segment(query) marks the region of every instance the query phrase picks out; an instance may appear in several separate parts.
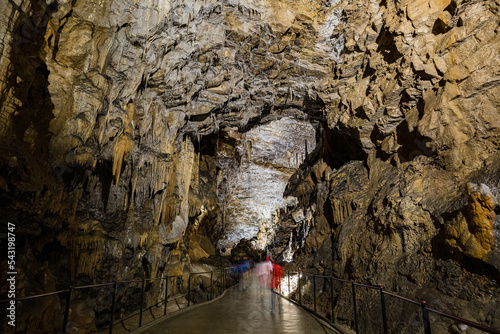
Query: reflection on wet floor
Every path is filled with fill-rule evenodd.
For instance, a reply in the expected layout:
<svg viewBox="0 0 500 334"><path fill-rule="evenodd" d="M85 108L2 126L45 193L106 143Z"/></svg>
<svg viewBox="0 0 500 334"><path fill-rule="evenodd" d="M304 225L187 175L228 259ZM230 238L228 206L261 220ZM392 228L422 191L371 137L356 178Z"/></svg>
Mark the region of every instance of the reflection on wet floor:
<svg viewBox="0 0 500 334"><path fill-rule="evenodd" d="M265 334L270 333L338 333L325 323L299 307L283 298L279 297L276 312L271 313L271 293L269 289L260 290L252 274L251 284L247 289L242 291L237 287L231 288L222 298L210 303L180 313L164 319L138 332L142 334L212 333L216 334L253 333Z"/></svg>

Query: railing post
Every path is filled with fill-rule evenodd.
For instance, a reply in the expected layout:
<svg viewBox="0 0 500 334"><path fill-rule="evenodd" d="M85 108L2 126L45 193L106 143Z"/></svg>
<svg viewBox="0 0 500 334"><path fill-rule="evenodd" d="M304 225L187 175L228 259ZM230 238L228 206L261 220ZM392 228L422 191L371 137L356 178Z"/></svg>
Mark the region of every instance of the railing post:
<svg viewBox="0 0 500 334"><path fill-rule="evenodd" d="M314 306L314 310L315 314L317 312L316 295L316 275L313 275L313 294Z"/></svg>
<svg viewBox="0 0 500 334"><path fill-rule="evenodd" d="M224 279L222 281L222 291L225 291L227 287L226 274L226 268L225 268L223 269L222 270L222 277L224 277Z"/></svg>
<svg viewBox="0 0 500 334"><path fill-rule="evenodd" d="M430 322L429 313L427 309L427 304L425 300L422 300L421 303L422 314L423 318L424 332L426 334L431 334L431 327Z"/></svg>
<svg viewBox="0 0 500 334"><path fill-rule="evenodd" d="M224 290L224 276L223 272L224 272L222 268L221 271L221 289L220 293L221 295Z"/></svg>
<svg viewBox="0 0 500 334"><path fill-rule="evenodd" d="M168 296L168 283L170 278L167 274L166 278L165 289L165 299L164 303L165 301L164 308L164 314L165 316L167 312Z"/></svg>
<svg viewBox="0 0 500 334"><path fill-rule="evenodd" d="M299 297L299 304L302 305L301 298L302 300L301 295L301 272L299 271L298 285Z"/></svg>
<svg viewBox="0 0 500 334"><path fill-rule="evenodd" d="M355 286L355 282L351 280L352 286L353 303L353 307L355 326L355 333L359 333L358 324L358 320L356 302Z"/></svg>
<svg viewBox="0 0 500 334"><path fill-rule="evenodd" d="M145 290L145 278L143 278L142 283L141 292L140 309L139 324L139 328L142 327L142 323L143 309L144 296Z"/></svg>
<svg viewBox="0 0 500 334"><path fill-rule="evenodd" d="M191 306L190 305L190 301L191 289L191 272L188 277L188 291L187 295L188 299L188 303L187 307Z"/></svg>
<svg viewBox="0 0 500 334"><path fill-rule="evenodd" d="M288 269L288 297L287 295L288 299L290 299L291 295L290 280L290 272Z"/></svg>
<svg viewBox="0 0 500 334"><path fill-rule="evenodd" d="M333 279L330 275L330 284L331 292L330 296L331 298L331 320L333 324L335 324L334 307L334 301L333 284Z"/></svg>
<svg viewBox="0 0 500 334"><path fill-rule="evenodd" d="M383 290L384 289L381 285L379 288L381 300L382 317L383 323L383 332L384 334L388 334L388 330L387 319L386 309L385 298Z"/></svg>
<svg viewBox="0 0 500 334"><path fill-rule="evenodd" d="M213 298L213 270L211 271L210 280L210 300L214 299Z"/></svg>
<svg viewBox="0 0 500 334"><path fill-rule="evenodd" d="M62 332L65 333L66 333L66 328L68 321L72 295L73 289L73 288L71 285L68 289L68 294L66 302L66 306L64 315Z"/></svg>
<svg viewBox="0 0 500 334"><path fill-rule="evenodd" d="M109 334L112 334L114 318L115 307L117 288L117 283L115 280L114 283L112 297L112 301L111 312L110 321Z"/></svg>

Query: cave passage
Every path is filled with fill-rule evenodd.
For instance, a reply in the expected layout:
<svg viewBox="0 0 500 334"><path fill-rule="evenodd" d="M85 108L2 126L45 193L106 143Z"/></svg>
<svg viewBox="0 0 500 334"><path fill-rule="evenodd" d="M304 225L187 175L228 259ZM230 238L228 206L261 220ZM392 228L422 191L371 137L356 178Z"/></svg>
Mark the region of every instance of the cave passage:
<svg viewBox="0 0 500 334"><path fill-rule="evenodd" d="M273 228L276 218L276 210L295 203L295 198L284 198L283 194L289 179L304 160L308 152L312 152L315 147L315 127L311 123L286 117L257 127L245 133L242 141L246 143L245 147L239 147L241 154L241 159L234 168L228 168L223 191L220 200L223 211L223 217L224 233L217 246L221 249L230 249L243 238L249 240L254 238L254 246L258 249L264 249L272 239L274 235Z"/></svg>
<svg viewBox="0 0 500 334"><path fill-rule="evenodd" d="M270 313L271 303L271 293L269 289L259 290L255 278L252 284L246 290L242 291L233 287L222 298L211 303L170 317L142 330L137 334L190 333L272 333L278 334L293 333L341 333L325 322L317 318L298 306L278 296L276 302L277 308L276 312Z"/></svg>

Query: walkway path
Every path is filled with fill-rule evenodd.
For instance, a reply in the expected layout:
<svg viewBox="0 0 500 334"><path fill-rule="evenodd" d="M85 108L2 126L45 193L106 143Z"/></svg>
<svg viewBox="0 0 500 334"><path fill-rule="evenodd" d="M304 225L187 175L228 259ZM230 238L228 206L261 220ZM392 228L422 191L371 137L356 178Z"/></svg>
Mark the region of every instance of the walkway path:
<svg viewBox="0 0 500 334"><path fill-rule="evenodd" d="M320 319L316 318L306 311L283 298L276 296L277 302L281 300L281 307L276 309L275 313L270 313L271 303L271 294L269 290L260 291L257 285L253 282L248 289L243 291L237 286L232 288L221 298L211 303L196 307L190 310L182 311L153 324L137 332L143 334L194 334L198 333L223 334L248 334L252 333L265 334L304 333L312 334L327 333L339 333Z"/></svg>

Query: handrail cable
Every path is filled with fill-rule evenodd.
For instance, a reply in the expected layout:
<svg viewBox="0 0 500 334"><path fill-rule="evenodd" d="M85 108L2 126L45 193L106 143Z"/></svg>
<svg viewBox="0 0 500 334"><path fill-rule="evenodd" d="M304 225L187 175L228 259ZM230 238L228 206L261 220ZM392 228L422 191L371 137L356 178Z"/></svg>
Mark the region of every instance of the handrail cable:
<svg viewBox="0 0 500 334"><path fill-rule="evenodd" d="M288 276L297 274L303 276L312 276L313 278L317 277L334 280L340 282L352 284L353 290L353 301L355 305L355 296L354 287L357 286L379 290L381 297L388 295L422 307L425 319L426 312L430 312L467 325L491 334L500 334L500 330L495 329L466 319L433 309L427 307L427 303L424 301L419 302L409 298L401 296L392 292L388 292L381 286L359 283L348 280L325 275L318 275L310 273L305 273L300 271L298 272L288 272ZM298 305L299 305L316 315L320 315L312 309L302 304L300 300L301 294L300 288L301 286L299 281L299 300ZM296 301L292 300L290 296L286 297L281 294L280 295L285 298L296 303ZM335 324L332 317L329 323ZM424 333L431 333L430 328ZM385 303L381 306L385 309ZM384 324L385 329L388 324ZM313 294L317 294L315 290ZM356 318L354 322L358 322ZM387 319L383 319L384 323Z"/></svg>

